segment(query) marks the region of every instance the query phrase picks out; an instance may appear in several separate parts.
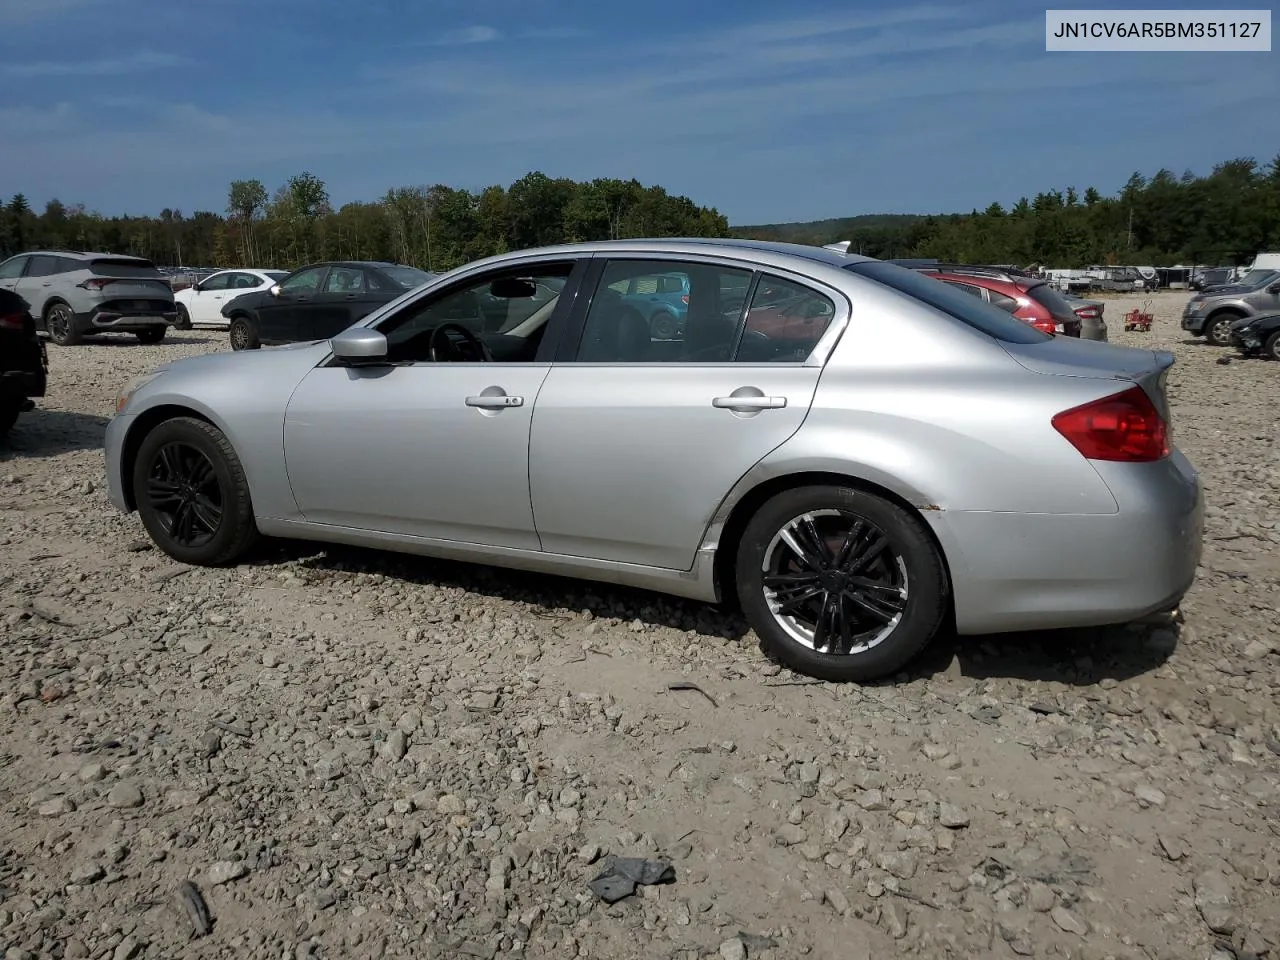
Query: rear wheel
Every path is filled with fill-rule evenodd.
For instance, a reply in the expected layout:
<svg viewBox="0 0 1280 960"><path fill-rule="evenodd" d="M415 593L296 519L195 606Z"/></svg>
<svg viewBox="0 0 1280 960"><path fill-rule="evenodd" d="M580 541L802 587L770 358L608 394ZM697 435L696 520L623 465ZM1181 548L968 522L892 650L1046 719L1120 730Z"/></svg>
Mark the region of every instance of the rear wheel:
<svg viewBox="0 0 1280 960"><path fill-rule="evenodd" d="M814 486L784 491L768 501L746 525L736 560L737 587L742 608L768 656L795 671L825 680L866 682L900 671L936 635L947 610L947 579L939 553L920 521L899 506L873 494L844 487Z"/></svg>
<svg viewBox="0 0 1280 960"><path fill-rule="evenodd" d="M177 304L177 319L175 323L175 328L181 330L188 330L192 329L192 323L187 308L181 304Z"/></svg>
<svg viewBox="0 0 1280 960"><path fill-rule="evenodd" d="M237 351L252 349L257 349L260 345L258 338L248 318L241 316L232 317L229 327L229 339L232 350Z"/></svg>
<svg viewBox="0 0 1280 960"><path fill-rule="evenodd" d="M1210 319L1205 332L1206 339L1211 343L1218 346L1226 346L1231 344L1231 325L1240 318L1233 314L1218 316Z"/></svg>
<svg viewBox="0 0 1280 960"><path fill-rule="evenodd" d="M223 433L209 423L192 418L176 418L161 423L143 438L133 470L133 490L142 522L158 548L180 562L199 565L222 565L245 553L258 538L247 479L235 451Z"/></svg>
<svg viewBox="0 0 1280 960"><path fill-rule="evenodd" d="M652 317L650 326L653 338L661 340L671 340L676 334L676 319L671 313L660 311Z"/></svg>
<svg viewBox="0 0 1280 960"><path fill-rule="evenodd" d="M138 331L135 335L141 344L156 344L161 342L164 338L166 334L166 328L162 327L157 327L149 329Z"/></svg>
<svg viewBox="0 0 1280 960"><path fill-rule="evenodd" d="M74 345L80 342L82 336L76 331L74 313L68 305L63 303L56 303L48 308L46 315L46 329L52 342L60 346L67 346Z"/></svg>

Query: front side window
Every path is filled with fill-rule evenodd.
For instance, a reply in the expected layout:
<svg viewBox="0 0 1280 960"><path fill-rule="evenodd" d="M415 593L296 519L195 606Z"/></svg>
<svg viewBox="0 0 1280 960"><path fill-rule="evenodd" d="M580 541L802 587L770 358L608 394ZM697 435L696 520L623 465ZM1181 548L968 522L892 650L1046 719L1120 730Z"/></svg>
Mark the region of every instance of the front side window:
<svg viewBox="0 0 1280 960"><path fill-rule="evenodd" d="M710 264L617 259L609 261L591 302L575 360L593 363L707 363L731 361L741 326L742 299L733 297L731 291L748 287L752 271ZM689 293L673 295L662 293L660 283Z"/></svg>
<svg viewBox="0 0 1280 960"><path fill-rule="evenodd" d="M295 294L314 292L318 290L325 268L321 267L315 267L302 270L292 275L280 285L283 292Z"/></svg>
<svg viewBox="0 0 1280 960"><path fill-rule="evenodd" d="M233 275L229 274L220 274L211 277L200 285L201 291L219 291L228 289L230 281Z"/></svg>
<svg viewBox="0 0 1280 960"><path fill-rule="evenodd" d="M355 268L341 267L332 267L325 283L325 293L358 293L364 291L364 271Z"/></svg>
<svg viewBox="0 0 1280 960"><path fill-rule="evenodd" d="M483 275L409 304L378 325L378 330L388 338L388 360L395 363L416 363L451 361L533 362L574 263L558 262L530 268L512 268Z"/></svg>
<svg viewBox="0 0 1280 960"><path fill-rule="evenodd" d="M0 265L0 279L15 279L21 276L26 263L29 258L25 256L20 256L9 259Z"/></svg>

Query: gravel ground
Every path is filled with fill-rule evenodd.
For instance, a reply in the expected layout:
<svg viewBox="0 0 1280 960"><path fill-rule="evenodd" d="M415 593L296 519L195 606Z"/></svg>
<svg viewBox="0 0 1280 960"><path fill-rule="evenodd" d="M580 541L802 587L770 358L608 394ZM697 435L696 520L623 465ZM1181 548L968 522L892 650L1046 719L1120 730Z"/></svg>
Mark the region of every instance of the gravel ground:
<svg viewBox="0 0 1280 960"><path fill-rule="evenodd" d="M767 664L741 623L708 607L593 585L365 552L283 544L236 570L183 569L149 547L137 517L119 517L105 499L100 442L118 385L166 359L225 348L225 334L196 329L151 348L127 340L51 350L52 392L0 450L0 940L5 957L257 957L838 958L922 957L1241 958L1280 952L1280 654L1280 474L1276 420L1280 364L1218 359L1225 352L1185 340L1176 323L1185 295L1161 294L1152 333L1124 333L1120 317L1139 297L1108 301L1113 341L1172 348L1176 440L1201 470L1209 496L1206 555L1179 624L941 642L912 675L871 689L813 683ZM606 906L586 886L612 855L669 859L676 880ZM209 925L177 892L189 878L212 917Z"/></svg>

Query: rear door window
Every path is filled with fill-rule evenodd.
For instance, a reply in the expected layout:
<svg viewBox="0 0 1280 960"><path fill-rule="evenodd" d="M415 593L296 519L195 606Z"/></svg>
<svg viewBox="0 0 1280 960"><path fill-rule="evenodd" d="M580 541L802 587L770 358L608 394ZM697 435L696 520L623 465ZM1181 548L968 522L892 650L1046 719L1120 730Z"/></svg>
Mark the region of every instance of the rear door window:
<svg viewBox="0 0 1280 960"><path fill-rule="evenodd" d="M934 307L980 332L1002 342L1024 344L1048 342L1052 337L1013 317L1009 313L953 288L944 282L884 261L860 261L848 264L844 268Z"/></svg>

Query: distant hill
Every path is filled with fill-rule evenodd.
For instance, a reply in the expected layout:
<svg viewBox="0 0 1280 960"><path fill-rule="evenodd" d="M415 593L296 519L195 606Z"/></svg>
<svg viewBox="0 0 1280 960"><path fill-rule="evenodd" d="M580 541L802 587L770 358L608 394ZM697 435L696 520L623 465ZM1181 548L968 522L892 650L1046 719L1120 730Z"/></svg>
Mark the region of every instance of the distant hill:
<svg viewBox="0 0 1280 960"><path fill-rule="evenodd" d="M817 244L830 243L884 230L901 230L927 218L923 214L867 214L852 217L828 219L804 222L731 226L730 231L733 236L741 238Z"/></svg>

